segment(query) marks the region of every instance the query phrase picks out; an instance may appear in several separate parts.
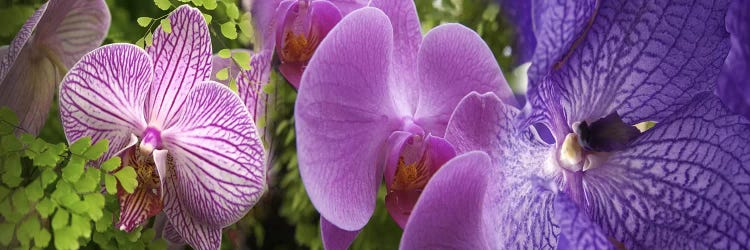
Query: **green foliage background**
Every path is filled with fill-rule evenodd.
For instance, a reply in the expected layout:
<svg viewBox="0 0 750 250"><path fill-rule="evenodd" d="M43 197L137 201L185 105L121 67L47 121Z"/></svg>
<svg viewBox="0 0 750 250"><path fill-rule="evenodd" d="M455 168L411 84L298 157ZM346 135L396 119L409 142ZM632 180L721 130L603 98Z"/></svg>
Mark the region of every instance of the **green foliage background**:
<svg viewBox="0 0 750 250"><path fill-rule="evenodd" d="M20 171L5 161L0 169L3 180L0 186L0 197L4 201L28 201L37 208L26 208L27 214L17 215L16 202L0 203L0 211L5 211L0 219L0 243L10 242L13 235L6 235L10 226L21 232L14 246L72 248L76 247L97 248L128 247L138 249L150 246L163 249L164 241L152 241L156 232L148 227L129 234L113 229L111 218L119 209L115 196L80 191L66 175L66 171L95 183L100 183L109 178L118 178L103 170L83 170L83 163L94 158L77 159L74 171L66 165L77 155L72 153L74 146L66 146L56 103L50 111L49 119L38 138L22 137L17 140L22 146L6 144L14 136L0 133L3 139L0 158L23 161L24 169ZM305 248L322 249L318 220L319 216L310 202L300 179L297 163L293 115L296 92L279 74L273 73L270 85L266 90L273 98L265 129L272 135L268 141L272 160L269 175L269 189L264 197L241 221L225 230L222 247L226 249L240 248L291 249ZM111 27L104 44L120 42L148 45L150 33L173 8L186 2L199 7L210 20L209 24L214 52L229 48L253 48L253 31L250 25L251 16L240 8L241 3L231 0L107 0L112 17ZM491 48L513 89L518 89L512 70L515 64L509 49L514 31L503 18L501 7L493 1L453 0L417 0L416 5L424 33L441 23L458 22L478 32ZM353 249L397 249L402 231L389 216L384 205L385 190L381 187L375 213L353 244ZM23 23L44 2L39 0L8 0L0 3L0 44L9 44ZM59 204L56 199L60 192L79 198L83 203L89 198L93 207L77 207L73 204ZM46 150L49 163L47 167L36 166L42 159L31 157L30 145ZM73 239L58 245L50 244L58 234ZM55 181L48 181L43 174L51 172L55 172ZM40 192L35 185L41 185L42 198L36 199ZM52 206L58 211L52 214L48 206ZM16 197L31 194L36 197ZM21 222L20 227L11 223Z"/></svg>

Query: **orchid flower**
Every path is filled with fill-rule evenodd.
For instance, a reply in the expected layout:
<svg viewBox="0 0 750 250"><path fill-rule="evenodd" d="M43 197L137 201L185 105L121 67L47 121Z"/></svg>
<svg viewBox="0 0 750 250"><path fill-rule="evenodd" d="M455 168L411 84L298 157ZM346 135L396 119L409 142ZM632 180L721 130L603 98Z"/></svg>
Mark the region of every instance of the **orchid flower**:
<svg viewBox="0 0 750 250"><path fill-rule="evenodd" d="M735 0L730 8L726 18L727 29L731 35L731 48L723 69L719 82L717 92L724 102L730 109L747 117L750 118L750 20L750 1L744 0Z"/></svg>
<svg viewBox="0 0 750 250"><path fill-rule="evenodd" d="M174 243L183 241L198 249L218 249L221 241L221 229L237 221L253 206L265 189L264 151L250 114L237 95L223 85L209 80L211 69L211 43L207 25L201 11L187 6L180 6L168 17L171 23L171 32L166 32L160 27L154 32L153 45L144 50L131 44L114 44L101 47L84 56L66 75L60 87L60 108L64 130L69 143L89 135L95 141L107 139L110 147L102 159L117 156L123 157L123 165L135 167L139 184L133 193L118 192L121 210L117 228L129 231L142 224L150 217L163 211L168 219L163 235Z"/></svg>
<svg viewBox="0 0 750 250"><path fill-rule="evenodd" d="M250 8L255 18L255 27L262 31L259 33L261 51L265 50L268 54L273 54L274 48L281 61L279 68L281 73L295 88L299 88L300 80L303 72L316 49L333 27L347 14L353 10L367 5L367 1L355 0L273 0L269 1L254 1Z"/></svg>
<svg viewBox="0 0 750 250"><path fill-rule="evenodd" d="M44 124L49 112L57 86L69 67L73 66L83 55L100 45L108 31L110 23L110 13L104 0L76 0L72 1L52 0L43 5L28 19L9 46L0 46L0 106L8 106L19 116L21 129L25 132L37 134Z"/></svg>
<svg viewBox="0 0 750 250"><path fill-rule="evenodd" d="M554 13L541 13L538 27L561 27L584 32L566 42L567 35L553 39L558 33L536 33L540 41L534 55L533 66L545 74L531 76L535 93L531 98L532 114L528 115L500 101L486 98L482 101L467 99L459 105L447 129L446 139L458 137L465 142L456 147L457 154L479 149L491 157L491 166L457 166L451 171L439 171L432 177L435 184L450 181L455 184L428 185L414 210L402 239L402 248L413 249L428 246L430 241L441 240L443 245L478 242L477 249L702 249L707 248L740 249L750 245L750 204L747 200L750 172L750 121L730 111L711 93L729 47L727 34L723 30L727 2L703 1L687 4L668 2L599 1L591 4L591 12L582 15L580 2L544 3L539 8ZM461 133L477 123L479 117L485 117L487 131L479 134ZM458 194L451 187L473 183L459 190L472 196L456 200L443 198ZM634 130L633 124L656 120L656 126L644 131ZM482 206L459 206L466 199ZM470 219L479 223L452 224L462 219Z"/></svg>
<svg viewBox="0 0 750 250"><path fill-rule="evenodd" d="M536 40L532 27L532 1L502 0L498 1L502 8L501 9L502 14L507 17L508 21L515 29L515 39L513 42L513 53L515 57L516 64L522 64L530 61L536 46Z"/></svg>
<svg viewBox="0 0 750 250"><path fill-rule="evenodd" d="M353 12L343 18L321 43L304 73L295 108L295 117L300 174L312 203L320 213L323 242L327 248L345 248L368 221L374 210L378 188L384 177L388 192L385 199L386 206L392 218L401 226L405 226L414 204L435 171L456 155L453 145L444 138L445 130L454 109L461 99L472 91L494 93L508 103L514 103L514 98L490 50L477 34L465 27L455 24L446 24L433 29L423 39L414 3L410 1L372 1L371 6Z"/></svg>

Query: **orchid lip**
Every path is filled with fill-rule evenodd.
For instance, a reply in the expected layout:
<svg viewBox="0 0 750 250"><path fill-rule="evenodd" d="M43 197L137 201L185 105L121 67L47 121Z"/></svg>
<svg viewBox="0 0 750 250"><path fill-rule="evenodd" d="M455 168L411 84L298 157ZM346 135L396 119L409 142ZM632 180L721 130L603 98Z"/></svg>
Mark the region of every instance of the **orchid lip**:
<svg viewBox="0 0 750 250"><path fill-rule="evenodd" d="M141 153L148 155L156 149L162 149L163 147L162 143L161 132L157 129L153 127L149 127L143 132L143 137L141 141L140 148Z"/></svg>

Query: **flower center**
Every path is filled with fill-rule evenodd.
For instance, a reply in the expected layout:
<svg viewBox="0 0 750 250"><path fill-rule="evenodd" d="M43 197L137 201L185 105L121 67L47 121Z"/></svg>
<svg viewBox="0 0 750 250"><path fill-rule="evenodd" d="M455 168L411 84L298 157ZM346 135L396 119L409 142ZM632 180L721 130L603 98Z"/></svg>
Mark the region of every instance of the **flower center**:
<svg viewBox="0 0 750 250"><path fill-rule="evenodd" d="M306 34L296 34L292 31L288 31L283 42L282 48L280 53L282 61L289 63L294 63L307 62L312 56L320 41L315 37L314 33L311 33L312 37L309 38L304 35Z"/></svg>
<svg viewBox="0 0 750 250"><path fill-rule="evenodd" d="M125 151L122 156L123 162L123 166L129 166L133 167L137 175L138 185L132 193L128 193L119 185L117 194L120 206L120 215L116 227L122 230L129 231L145 223L147 219L161 212L163 205L161 183L152 154L144 154L144 150L137 143L136 146ZM167 165L168 168L173 167L173 159L168 154Z"/></svg>
<svg viewBox="0 0 750 250"><path fill-rule="evenodd" d="M162 149L163 146L162 143L161 135L159 130L153 127L148 127L143 134L143 138L140 143L139 150L143 155L149 155L153 150L158 149Z"/></svg>

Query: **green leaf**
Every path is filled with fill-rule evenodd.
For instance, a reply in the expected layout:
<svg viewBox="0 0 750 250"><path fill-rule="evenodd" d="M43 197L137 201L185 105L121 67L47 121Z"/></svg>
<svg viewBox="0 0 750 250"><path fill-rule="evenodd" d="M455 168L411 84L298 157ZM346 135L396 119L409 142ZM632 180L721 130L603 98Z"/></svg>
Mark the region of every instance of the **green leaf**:
<svg viewBox="0 0 750 250"><path fill-rule="evenodd" d="M145 42L144 38L139 38L134 44L139 47L144 48L145 48Z"/></svg>
<svg viewBox="0 0 750 250"><path fill-rule="evenodd" d="M8 187L12 188L16 187L21 183L23 179L21 178L22 168L20 158L17 154L8 154L3 161L4 163L3 167L5 171L2 176L2 182L6 184Z"/></svg>
<svg viewBox="0 0 750 250"><path fill-rule="evenodd" d="M164 10L168 10L171 6L171 4L169 0L154 0L154 2L159 9Z"/></svg>
<svg viewBox="0 0 750 250"><path fill-rule="evenodd" d="M101 169L106 171L109 172L113 171L119 167L120 167L121 163L121 158L119 157L113 157L104 162L101 166Z"/></svg>
<svg viewBox="0 0 750 250"><path fill-rule="evenodd" d="M107 151L109 141L106 139L102 139L98 141L95 144L88 148L84 154L84 158L88 160L95 160L102 156L103 153Z"/></svg>
<svg viewBox="0 0 750 250"><path fill-rule="evenodd" d="M212 20L212 16L208 14L205 14L204 12L203 16L207 24L210 24Z"/></svg>
<svg viewBox="0 0 750 250"><path fill-rule="evenodd" d="M152 46L153 42L153 33L149 32L144 39L145 45L147 47L148 47Z"/></svg>
<svg viewBox="0 0 750 250"><path fill-rule="evenodd" d="M219 80L227 80L228 78L228 68L224 68L220 70L216 73L216 78Z"/></svg>
<svg viewBox="0 0 750 250"><path fill-rule="evenodd" d="M107 193L111 195L117 193L117 181L115 177L111 175L105 175L104 177L105 183L105 187L107 191Z"/></svg>
<svg viewBox="0 0 750 250"><path fill-rule="evenodd" d="M24 189L26 193L27 198L29 202L36 202L40 200L44 195L44 191L42 187L40 179L37 179L28 184Z"/></svg>
<svg viewBox="0 0 750 250"><path fill-rule="evenodd" d="M71 153L79 155L83 155L88 148L90 147L91 143L91 138L87 136L80 139L76 141L69 146L69 149Z"/></svg>
<svg viewBox="0 0 750 250"><path fill-rule="evenodd" d="M151 23L153 19L149 17L140 17L137 19L137 23L142 27L147 27Z"/></svg>
<svg viewBox="0 0 750 250"><path fill-rule="evenodd" d="M69 219L70 215L66 210L62 209L58 209L53 218L51 222L51 226L53 230L57 230L67 226L69 222Z"/></svg>
<svg viewBox="0 0 750 250"><path fill-rule="evenodd" d="M232 40L237 38L237 32L235 23L233 21L229 21L222 24L221 25L221 33L227 38Z"/></svg>
<svg viewBox="0 0 750 250"><path fill-rule="evenodd" d="M227 2L222 2L225 4L226 10L226 15L231 19L238 19L239 17L239 10L236 4Z"/></svg>
<svg viewBox="0 0 750 250"><path fill-rule="evenodd" d="M9 197L0 202L0 215L5 218L6 221L14 223L18 222L22 219L25 214L26 213L22 213L17 210L12 208L11 203L12 197Z"/></svg>
<svg viewBox="0 0 750 250"><path fill-rule="evenodd" d="M38 217L34 216L30 216L29 218L22 222L18 229L16 233L16 239L23 245L28 245L31 239L39 232L40 228L40 223Z"/></svg>
<svg viewBox="0 0 750 250"><path fill-rule="evenodd" d="M89 206L87 213L90 218L95 221L99 220L103 215L103 211L105 204L105 200L103 195L99 193L91 193L84 195L83 199Z"/></svg>
<svg viewBox="0 0 750 250"><path fill-rule="evenodd" d="M163 18L165 19L161 19L160 23L162 28L164 31L164 32L168 33L168 34L172 32L172 28L171 23L169 18Z"/></svg>
<svg viewBox="0 0 750 250"><path fill-rule="evenodd" d="M12 240L14 235L15 227L15 225L10 223L4 223L0 224L0 245L4 246L8 246Z"/></svg>
<svg viewBox="0 0 750 250"><path fill-rule="evenodd" d="M13 134L7 134L9 135L5 135L0 138L0 145L6 152L17 151L23 149L23 145L20 143L18 138Z"/></svg>
<svg viewBox="0 0 750 250"><path fill-rule="evenodd" d="M95 230L98 232L104 232L111 228L113 223L112 222L112 215L111 211L103 210L103 216L95 222Z"/></svg>
<svg viewBox="0 0 750 250"><path fill-rule="evenodd" d="M16 127L19 123L19 119L11 109L7 107L3 107L1 108L0 109L0 135L10 134L14 132L16 128Z"/></svg>
<svg viewBox="0 0 750 250"><path fill-rule="evenodd" d="M78 193L85 193L97 191L96 189L100 186L100 182L101 174L99 170L94 168L88 168L82 178L74 184L74 186Z"/></svg>
<svg viewBox="0 0 750 250"><path fill-rule="evenodd" d="M245 52L237 52L232 54L232 57L234 61L235 62L244 70L250 70L251 68L250 63L251 57L249 53Z"/></svg>
<svg viewBox="0 0 750 250"><path fill-rule="evenodd" d="M87 218L77 214L71 214L71 224L70 229L74 231L75 235L80 237L89 238L91 233L92 228L91 227L91 221Z"/></svg>
<svg viewBox="0 0 750 250"><path fill-rule="evenodd" d="M55 248L60 249L78 249L79 247L78 238L74 231L67 228L54 229L53 232L55 236L54 240L54 244Z"/></svg>
<svg viewBox="0 0 750 250"><path fill-rule="evenodd" d="M136 180L137 175L135 171L132 167L128 166L114 173L114 175L118 180L120 184L127 193L133 193L135 188L137 187L138 183L137 178Z"/></svg>
<svg viewBox="0 0 750 250"><path fill-rule="evenodd" d="M35 246L37 247L46 248L49 244L50 238L51 240L51 235L47 229L46 228L42 228L34 237Z"/></svg>
<svg viewBox="0 0 750 250"><path fill-rule="evenodd" d="M56 181L58 177L56 172L52 169L51 168L47 168L42 172L41 177L41 181L42 189L44 189L50 184L51 184Z"/></svg>
<svg viewBox="0 0 750 250"><path fill-rule="evenodd" d="M43 199L39 202L36 205L36 209L40 216L44 219L48 218L55 210L57 208L57 204L52 200L47 198L48 199Z"/></svg>
<svg viewBox="0 0 750 250"><path fill-rule="evenodd" d="M238 25L239 28L242 35L251 38L254 36L254 29L253 31L251 16L249 12L247 12L242 14L239 20Z"/></svg>
<svg viewBox="0 0 750 250"><path fill-rule="evenodd" d="M217 1L215 0L204 0L203 7L207 10L212 10L216 9L217 5Z"/></svg>
<svg viewBox="0 0 750 250"><path fill-rule="evenodd" d="M51 198L60 205L67 207L70 207L80 200L78 194L74 191L72 185L64 181L58 181L56 187L56 188L51 195Z"/></svg>
<svg viewBox="0 0 750 250"><path fill-rule="evenodd" d="M204 0L192 0L193 5L198 6L202 6L204 4Z"/></svg>
<svg viewBox="0 0 750 250"><path fill-rule="evenodd" d="M74 183L78 181L84 172L85 168L84 166L85 160L75 155L73 155L69 160L66 166L62 170L62 178L70 183Z"/></svg>
<svg viewBox="0 0 750 250"><path fill-rule="evenodd" d="M24 214L28 213L30 206L28 199L25 192L22 190L16 190L13 194L11 198L12 199L11 201L14 208L17 212Z"/></svg>
<svg viewBox="0 0 750 250"><path fill-rule="evenodd" d="M230 49L223 49L219 51L218 54L220 57L225 59L230 58L232 54Z"/></svg>

